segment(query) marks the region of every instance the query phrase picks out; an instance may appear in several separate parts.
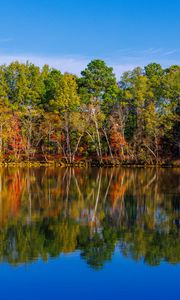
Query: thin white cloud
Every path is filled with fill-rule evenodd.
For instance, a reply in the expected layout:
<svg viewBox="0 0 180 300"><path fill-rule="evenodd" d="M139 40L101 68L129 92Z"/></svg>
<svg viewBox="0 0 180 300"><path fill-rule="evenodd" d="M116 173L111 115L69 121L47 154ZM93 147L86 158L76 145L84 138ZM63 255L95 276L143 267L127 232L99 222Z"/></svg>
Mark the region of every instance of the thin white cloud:
<svg viewBox="0 0 180 300"><path fill-rule="evenodd" d="M109 64L114 66L115 74L116 72L117 76L118 80L120 76L124 71L131 70L138 66L142 68L150 63L151 63L155 62L161 64L163 68L169 67L170 65L179 64L180 64L180 59L179 55L177 55L180 51L180 49L170 49L165 51L164 49L158 48L152 48L148 49L142 49L138 50L134 49L121 49L120 50L115 52L106 58L106 60Z"/></svg>
<svg viewBox="0 0 180 300"><path fill-rule="evenodd" d="M164 53L164 56L167 56L172 55L178 52L179 52L179 51L175 49L176 50L171 50Z"/></svg>
<svg viewBox="0 0 180 300"><path fill-rule="evenodd" d="M124 72L133 70L133 69L138 66L134 64L127 64L123 63L125 64L107 64L110 65L113 67L114 73L116 76L118 80L119 80L121 76Z"/></svg>
<svg viewBox="0 0 180 300"><path fill-rule="evenodd" d="M123 72L131 70L138 66L143 67L152 62L160 63L163 67L167 67L174 64L179 64L179 60L175 59L172 55L179 50L162 51L161 49L150 49L138 51L135 51L128 49L123 50L122 48L120 53L116 52L116 55L112 55L104 58L105 57L99 58L105 60L108 65L113 67L115 73L118 81ZM0 54L0 64L8 64L12 62L17 60L20 62L24 63L28 61L37 65L41 67L45 64L58 69L62 72L67 72L75 74L79 76L81 72L94 57L77 56L77 55L57 57L51 56L38 56L30 54L18 55L10 55Z"/></svg>
<svg viewBox="0 0 180 300"><path fill-rule="evenodd" d="M69 57L71 56L63 57L52 57L25 55L0 55L0 64L9 64L14 61L18 61L22 63L24 63L28 61L37 65L41 67L45 64L47 64L51 67L57 68L57 69L61 70L62 73L67 72L75 74L79 76L82 70L86 68L87 64L94 58L81 57L79 56L75 56ZM136 66L135 64L121 63L112 63L112 62L108 60L107 63L108 65L112 66L117 77L118 78L120 78L121 74L126 71L131 70Z"/></svg>
<svg viewBox="0 0 180 300"><path fill-rule="evenodd" d="M180 49L165 49L167 50L160 48L151 48L147 49L120 49L116 51L109 56L114 57L114 59L119 59L129 62L131 65L131 61L135 61L134 62L142 60L146 61L147 60L151 60L156 59L157 61L163 59L164 56L171 56L180 52Z"/></svg>
<svg viewBox="0 0 180 300"><path fill-rule="evenodd" d="M89 62L90 61L86 58L82 57L47 57L43 56L23 55L0 55L0 64L9 64L14 61L18 61L22 63L24 63L28 61L37 65L41 67L45 64L47 64L51 67L53 67L59 69L63 72L68 72L73 73L79 75L82 70L86 67Z"/></svg>

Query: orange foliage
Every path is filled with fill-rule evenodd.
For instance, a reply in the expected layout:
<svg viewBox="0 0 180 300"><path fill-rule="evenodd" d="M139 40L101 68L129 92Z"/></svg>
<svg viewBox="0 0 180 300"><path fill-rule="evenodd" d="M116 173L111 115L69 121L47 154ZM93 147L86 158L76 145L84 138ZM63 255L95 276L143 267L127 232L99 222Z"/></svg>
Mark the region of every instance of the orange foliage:
<svg viewBox="0 0 180 300"><path fill-rule="evenodd" d="M122 153L122 148L127 145L127 143L125 139L122 134L118 131L118 125L116 124L114 125L113 126L111 130L111 136L110 140L111 146L113 150L116 154L118 154Z"/></svg>
<svg viewBox="0 0 180 300"><path fill-rule="evenodd" d="M113 209L117 206L117 202L122 199L126 191L127 187L127 182L126 180L124 184L123 182L123 178L122 176L118 176L118 179L113 183L112 183L110 191L110 197L112 204Z"/></svg>
<svg viewBox="0 0 180 300"><path fill-rule="evenodd" d="M21 131L20 123L17 116L13 116L11 120L11 126L13 133L11 136L9 140L9 145L15 155L16 155L23 151L26 145L25 141L23 139Z"/></svg>

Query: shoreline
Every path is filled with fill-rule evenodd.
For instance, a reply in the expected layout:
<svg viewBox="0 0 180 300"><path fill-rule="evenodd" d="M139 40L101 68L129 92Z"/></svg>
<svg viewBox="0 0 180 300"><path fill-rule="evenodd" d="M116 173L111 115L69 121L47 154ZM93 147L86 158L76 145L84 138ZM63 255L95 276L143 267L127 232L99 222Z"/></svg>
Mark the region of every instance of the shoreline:
<svg viewBox="0 0 180 300"><path fill-rule="evenodd" d="M27 167L61 167L59 168L68 167L73 167L86 168L95 167L99 168L104 167L117 167L138 168L156 168L154 167L163 168L180 168L180 162L179 160L166 162L156 163L135 162L120 161L116 160L112 161L102 161L94 160L88 161L82 160L77 162L73 162L53 161L33 161L13 162L0 162L0 167L22 167L20 168Z"/></svg>

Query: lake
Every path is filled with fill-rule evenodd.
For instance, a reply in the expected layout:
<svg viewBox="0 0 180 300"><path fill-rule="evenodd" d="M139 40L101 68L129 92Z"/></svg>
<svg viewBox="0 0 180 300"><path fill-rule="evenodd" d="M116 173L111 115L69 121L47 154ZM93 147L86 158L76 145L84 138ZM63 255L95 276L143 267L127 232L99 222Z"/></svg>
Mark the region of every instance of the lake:
<svg viewBox="0 0 180 300"><path fill-rule="evenodd" d="M27 169L0 168L0 281L1 299L27 299L154 299L179 299L180 269L180 169L138 168L99 168L80 169L46 168Z"/></svg>

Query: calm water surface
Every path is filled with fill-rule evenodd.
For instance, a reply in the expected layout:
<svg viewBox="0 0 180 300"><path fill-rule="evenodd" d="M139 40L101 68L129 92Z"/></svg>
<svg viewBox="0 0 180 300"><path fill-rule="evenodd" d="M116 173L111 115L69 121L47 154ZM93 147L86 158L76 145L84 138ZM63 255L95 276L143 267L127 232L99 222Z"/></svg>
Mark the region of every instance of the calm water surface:
<svg viewBox="0 0 180 300"><path fill-rule="evenodd" d="M0 283L1 299L54 299L179 299L180 271L180 169L158 169L152 168L144 169L130 168L100 169L64 169L54 168L20 169L5 169L0 169Z"/></svg>

